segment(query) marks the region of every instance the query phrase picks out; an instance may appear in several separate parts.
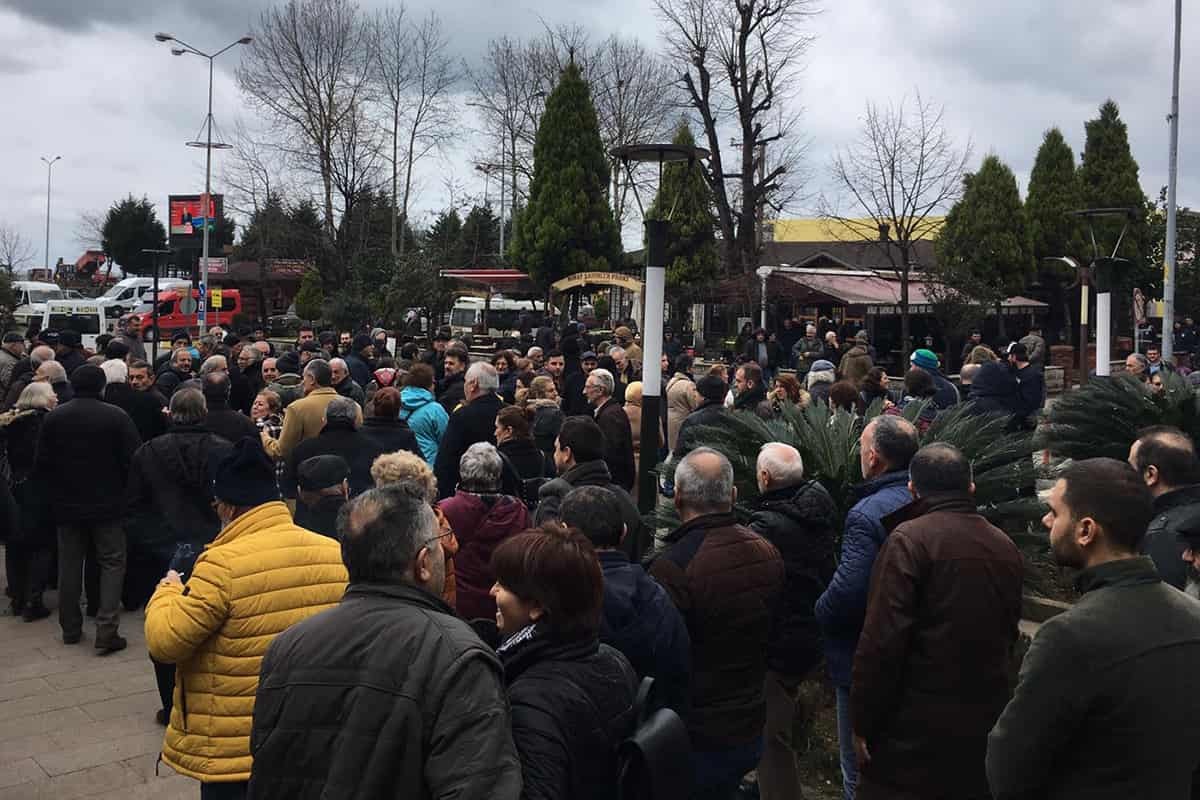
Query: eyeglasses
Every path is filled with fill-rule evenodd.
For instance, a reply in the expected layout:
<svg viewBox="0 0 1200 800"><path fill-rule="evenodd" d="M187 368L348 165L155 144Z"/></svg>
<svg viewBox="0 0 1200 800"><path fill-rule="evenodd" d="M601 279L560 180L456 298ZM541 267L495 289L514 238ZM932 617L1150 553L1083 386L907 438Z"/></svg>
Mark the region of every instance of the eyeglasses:
<svg viewBox="0 0 1200 800"><path fill-rule="evenodd" d="M450 537L454 535L452 530L430 538L422 543L422 547L427 547L436 541Z"/></svg>

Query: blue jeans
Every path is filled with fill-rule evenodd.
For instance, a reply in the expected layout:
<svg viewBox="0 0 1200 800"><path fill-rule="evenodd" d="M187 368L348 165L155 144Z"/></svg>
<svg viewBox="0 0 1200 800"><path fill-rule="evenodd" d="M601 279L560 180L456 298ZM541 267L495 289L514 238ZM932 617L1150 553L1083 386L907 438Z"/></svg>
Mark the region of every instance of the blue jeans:
<svg viewBox="0 0 1200 800"><path fill-rule="evenodd" d="M850 705L850 687L836 686L836 706L841 769L843 777L844 796L845 800L854 800L858 779L857 763L853 740L853 734Z"/></svg>
<svg viewBox="0 0 1200 800"><path fill-rule="evenodd" d="M760 760L763 750L763 741L761 736L748 744L720 751L692 751L693 782L691 800L731 800L737 790L744 775L754 769Z"/></svg>

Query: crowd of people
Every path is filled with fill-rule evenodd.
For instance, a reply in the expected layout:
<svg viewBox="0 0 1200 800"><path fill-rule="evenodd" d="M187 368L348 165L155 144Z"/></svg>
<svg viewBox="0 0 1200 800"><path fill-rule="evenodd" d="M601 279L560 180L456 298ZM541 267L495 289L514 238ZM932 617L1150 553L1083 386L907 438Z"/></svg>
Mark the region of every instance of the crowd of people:
<svg viewBox="0 0 1200 800"><path fill-rule="evenodd" d="M949 444L920 445L920 433L940 412L966 399L1026 426L1044 402L1044 345L1034 332L1002 353L973 341L956 385L927 348L912 352L899 394L861 331L848 349L810 327L785 350L776 337L753 333L736 363L703 369L670 337L660 365L645 364L630 325L601 342L576 325L541 331L523 354L504 349L482 358L441 330L424 349L407 340L391 353L388 333L303 330L284 348L250 331L176 337L162 357L150 361L135 334L120 334L89 354L69 332L5 336L0 354L7 588L13 612L32 624L51 615L43 594L55 585L63 645L83 642L85 617L95 617L94 649L102 656L125 648L120 614L145 606L145 636L160 696L164 763L200 782L202 798L380 797L616 798L657 764L667 769L676 797L801 797L795 737L801 684L825 672L836 699L841 768L846 799L1187 796L1200 758L1200 712L1190 667L1200 654L1200 548L1200 467L1192 441L1175 429L1146 430L1123 463L1100 458L1071 464L1055 485L1044 522L1057 561L1079 571L1080 603L1042 626L1012 692L1009 669L1022 609L1023 559L1011 539L977 512L970 462ZM864 426L859 444L862 481L845 516L793 447L772 441L756 456L757 496L739 501L731 462L696 434L739 410L771 417L816 402L861 415L876 401L888 409ZM676 528L656 531L638 514L636 479L640 458L672 460ZM641 374L660 368L665 396L655 452L642 452ZM900 412L918 399L927 409L912 423ZM644 722L657 712L676 725ZM779 371L794 352L798 370Z"/></svg>

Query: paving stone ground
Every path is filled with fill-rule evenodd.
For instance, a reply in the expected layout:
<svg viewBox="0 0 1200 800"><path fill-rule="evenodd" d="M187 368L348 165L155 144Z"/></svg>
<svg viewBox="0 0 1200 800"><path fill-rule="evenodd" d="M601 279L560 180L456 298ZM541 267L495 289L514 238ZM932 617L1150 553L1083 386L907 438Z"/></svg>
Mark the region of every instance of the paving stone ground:
<svg viewBox="0 0 1200 800"><path fill-rule="evenodd" d="M142 613L122 613L121 633L128 641L128 649L103 657L95 655L93 620L85 620L84 641L74 646L63 645L56 615L31 624L8 615L8 600L0 595L4 616L0 616L0 800L70 800L83 797L110 800L196 800L200 783L176 774L163 764L155 771L164 731L154 720L159 701L143 635ZM57 610L57 593L47 595L47 606Z"/></svg>

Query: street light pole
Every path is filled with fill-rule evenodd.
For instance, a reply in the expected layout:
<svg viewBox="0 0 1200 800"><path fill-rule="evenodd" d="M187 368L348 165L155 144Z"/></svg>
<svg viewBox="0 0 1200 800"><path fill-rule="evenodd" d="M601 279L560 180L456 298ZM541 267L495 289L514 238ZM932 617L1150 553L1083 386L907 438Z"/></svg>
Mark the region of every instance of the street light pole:
<svg viewBox="0 0 1200 800"><path fill-rule="evenodd" d="M45 268L50 269L49 243L50 239L50 222L51 200L51 178L52 168L55 163L62 158L61 155L56 155L52 160L45 157L41 157L42 161L47 164L47 186L46 209L45 242Z"/></svg>
<svg viewBox="0 0 1200 800"><path fill-rule="evenodd" d="M1182 0L1175 0L1175 21L1173 86L1171 102L1168 187L1167 198L1167 225L1165 249L1163 296L1164 303L1162 329L1161 357L1169 361L1173 356L1173 338L1177 226L1176 198L1179 124L1179 93L1181 49Z"/></svg>
<svg viewBox="0 0 1200 800"><path fill-rule="evenodd" d="M254 40L247 35L211 54L203 52L170 34L160 32L154 35L158 42L174 41L182 46L171 51L176 57L189 53L208 59L209 70L207 112L205 124L206 136L203 144L188 142L189 146L203 146L205 150L205 186L201 201L204 222L202 233L202 252L200 268L198 311L199 334L204 335L207 325L210 226L214 225L215 205L211 196L211 159L214 146L212 139L213 115L212 110L213 98L214 64L216 58L236 46L249 44ZM220 149L230 148L228 144L214 145Z"/></svg>

